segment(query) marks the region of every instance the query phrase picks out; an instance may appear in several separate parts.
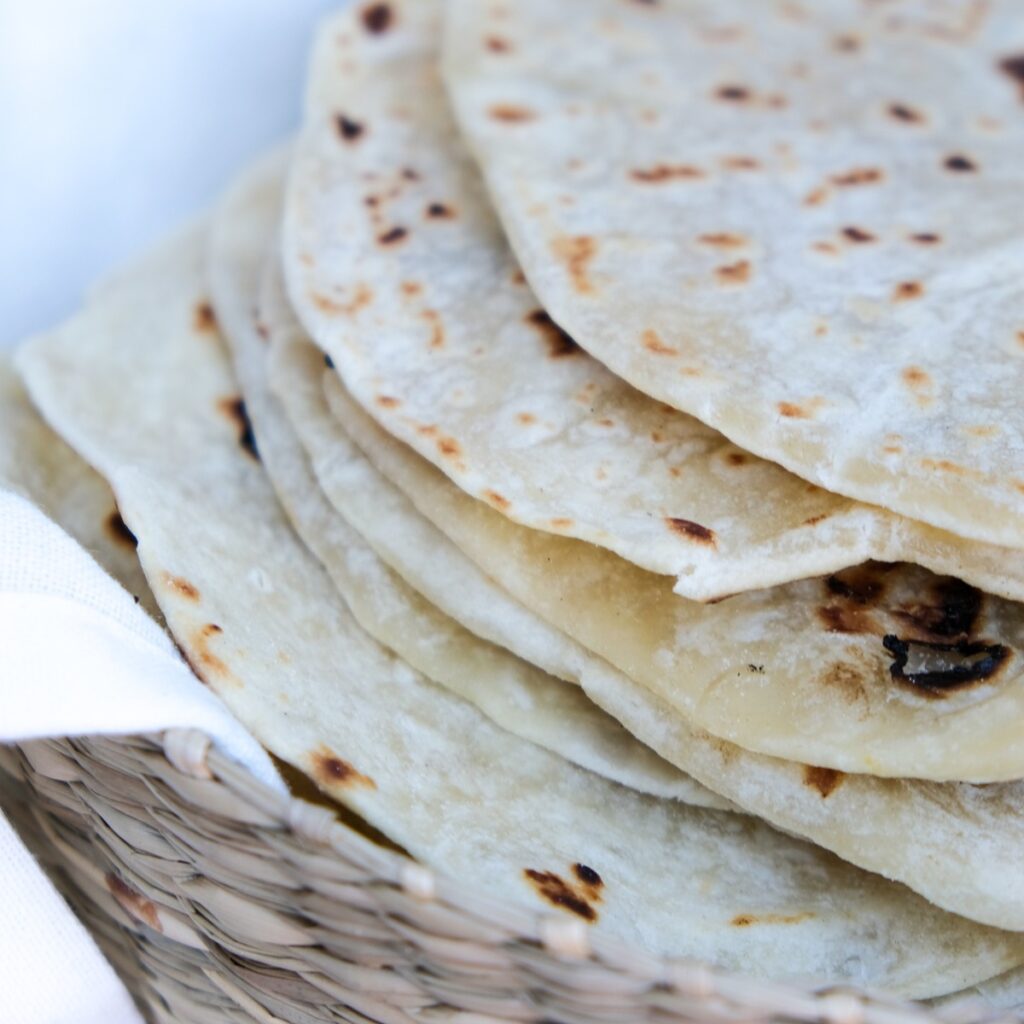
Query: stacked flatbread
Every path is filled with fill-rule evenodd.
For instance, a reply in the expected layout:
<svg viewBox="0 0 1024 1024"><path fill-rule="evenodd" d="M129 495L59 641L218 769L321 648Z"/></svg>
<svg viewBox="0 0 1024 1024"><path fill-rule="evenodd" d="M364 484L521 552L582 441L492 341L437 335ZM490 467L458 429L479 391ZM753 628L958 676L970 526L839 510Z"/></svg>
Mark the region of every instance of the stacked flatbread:
<svg viewBox="0 0 1024 1024"><path fill-rule="evenodd" d="M1012 2L762 3L740 0L391 0L354 7L324 24L312 56L305 120L297 142L247 172L215 212L97 290L76 319L22 349L16 363L40 413L109 483L156 601L191 664L266 745L419 859L489 891L672 956L693 956L754 975L876 985L919 998L953 992L1024 963L1024 474L1024 289L1016 156L1023 145L1024 23ZM6 448L59 445L21 401L22 417L1 421Z"/></svg>

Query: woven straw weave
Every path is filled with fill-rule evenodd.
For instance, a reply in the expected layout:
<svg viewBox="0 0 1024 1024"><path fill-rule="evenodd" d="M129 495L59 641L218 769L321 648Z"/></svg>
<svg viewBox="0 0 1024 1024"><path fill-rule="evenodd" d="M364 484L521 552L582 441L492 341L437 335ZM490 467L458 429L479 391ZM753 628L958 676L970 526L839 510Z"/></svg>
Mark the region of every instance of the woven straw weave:
<svg viewBox="0 0 1024 1024"><path fill-rule="evenodd" d="M321 806L273 793L211 749L205 736L174 730L159 737L40 741L0 749L0 802L126 982L147 1018L162 1024L321 1024L325 1022L496 1024L500 1021L573 1024L769 1021L882 1024L941 1021L969 1024L1010 1019L973 1000L929 1009L874 993L808 989L735 977L693 963L666 961L589 932L582 923L563 917L541 917L440 876L372 842Z"/></svg>

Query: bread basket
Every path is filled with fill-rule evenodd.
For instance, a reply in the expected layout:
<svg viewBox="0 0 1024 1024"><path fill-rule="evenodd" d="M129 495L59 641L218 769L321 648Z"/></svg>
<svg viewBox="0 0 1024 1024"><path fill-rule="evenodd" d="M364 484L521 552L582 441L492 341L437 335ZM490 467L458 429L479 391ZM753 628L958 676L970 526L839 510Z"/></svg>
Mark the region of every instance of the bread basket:
<svg viewBox="0 0 1024 1024"><path fill-rule="evenodd" d="M660 959L589 931L580 921L533 914L433 872L364 836L331 809L271 791L217 752L199 732L172 730L160 735L36 741L0 748L0 803L115 967L149 1020L169 1024L325 1024L340 1021L387 1024L419 1022L574 1024L766 1021L889 1024L936 1021L964 1024L1016 1019L970 998L927 1008L879 993L772 983L727 974L698 963Z"/></svg>

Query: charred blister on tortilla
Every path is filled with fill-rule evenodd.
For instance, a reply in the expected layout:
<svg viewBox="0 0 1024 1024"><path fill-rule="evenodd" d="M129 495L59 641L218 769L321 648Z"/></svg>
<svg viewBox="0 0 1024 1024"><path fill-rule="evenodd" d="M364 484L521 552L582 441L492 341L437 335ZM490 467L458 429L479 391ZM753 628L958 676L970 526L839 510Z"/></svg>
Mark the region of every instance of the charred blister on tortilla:
<svg viewBox="0 0 1024 1024"><path fill-rule="evenodd" d="M555 906L565 910L591 923L598 921L598 914L594 905L602 902L604 882L598 872L583 863L576 863L571 867L575 878L567 881L555 872L525 869L524 874L540 896Z"/></svg>
<svg viewBox="0 0 1024 1024"><path fill-rule="evenodd" d="M116 506L113 511L109 513L104 523L107 534L118 544L133 548L138 547L138 541L135 535L128 527Z"/></svg>
<svg viewBox="0 0 1024 1024"><path fill-rule="evenodd" d="M942 697L952 691L960 690L981 682L991 681L1008 661L1011 653L1005 645L980 642L930 643L912 640L904 640L890 634L883 637L883 645L893 656L890 672L893 679L909 684L919 691L931 696Z"/></svg>
<svg viewBox="0 0 1024 1024"><path fill-rule="evenodd" d="M238 443L254 460L259 461L260 457L252 424L247 412L244 400L238 396L221 399L218 404L219 411L235 424L238 432Z"/></svg>

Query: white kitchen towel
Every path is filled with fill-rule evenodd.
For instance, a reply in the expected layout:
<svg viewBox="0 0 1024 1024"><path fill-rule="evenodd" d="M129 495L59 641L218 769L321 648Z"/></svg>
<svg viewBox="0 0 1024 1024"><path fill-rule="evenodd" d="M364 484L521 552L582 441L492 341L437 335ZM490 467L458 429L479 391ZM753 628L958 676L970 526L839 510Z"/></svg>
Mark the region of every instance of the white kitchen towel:
<svg viewBox="0 0 1024 1024"><path fill-rule="evenodd" d="M264 750L187 667L167 635L77 543L24 498L0 488L0 742L75 735L145 733L178 726L203 730L224 754L247 767L258 779L284 792L284 786ZM0 814L0 1021L27 1024L135 1024L140 1020L121 983Z"/></svg>

